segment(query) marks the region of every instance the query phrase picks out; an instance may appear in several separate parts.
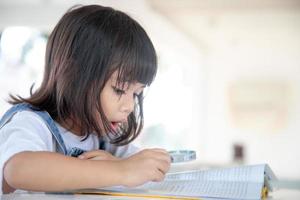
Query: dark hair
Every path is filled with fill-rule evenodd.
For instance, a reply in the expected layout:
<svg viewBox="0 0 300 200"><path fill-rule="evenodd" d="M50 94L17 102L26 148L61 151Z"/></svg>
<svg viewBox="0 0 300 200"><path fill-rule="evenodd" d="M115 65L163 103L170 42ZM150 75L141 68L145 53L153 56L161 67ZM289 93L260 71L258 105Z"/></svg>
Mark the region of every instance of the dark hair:
<svg viewBox="0 0 300 200"><path fill-rule="evenodd" d="M100 116L111 143L118 145L123 145L128 143L135 139L140 132L143 126L143 99L142 94L137 97L134 111L128 117L128 122L124 124L118 133L112 128L103 112L100 99L100 94L106 83L114 72L118 71L117 82L120 86L126 82L133 83L137 81L148 86L152 83L157 71L157 60L155 50L151 41L142 27L133 19L126 14L113 8L96 5L75 7L71 8L60 20L52 32L48 40L45 59L45 68L43 80L41 86L34 92L30 89L32 95L28 98L23 98L19 96L10 95L11 99L9 102L13 104L25 102L30 104L38 109L47 111L53 119L64 122L67 119L71 119L73 125L76 124L81 128L81 132L85 134L96 132L100 137L103 136L101 128L96 118Z"/></svg>

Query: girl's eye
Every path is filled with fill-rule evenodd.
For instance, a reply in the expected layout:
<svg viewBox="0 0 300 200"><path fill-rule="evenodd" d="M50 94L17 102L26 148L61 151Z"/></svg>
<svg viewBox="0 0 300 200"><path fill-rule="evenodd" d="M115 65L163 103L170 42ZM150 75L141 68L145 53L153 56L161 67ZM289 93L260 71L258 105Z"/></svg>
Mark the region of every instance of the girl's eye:
<svg viewBox="0 0 300 200"><path fill-rule="evenodd" d="M125 91L121 89L114 87L112 87L114 91L117 95L121 95L125 94Z"/></svg>

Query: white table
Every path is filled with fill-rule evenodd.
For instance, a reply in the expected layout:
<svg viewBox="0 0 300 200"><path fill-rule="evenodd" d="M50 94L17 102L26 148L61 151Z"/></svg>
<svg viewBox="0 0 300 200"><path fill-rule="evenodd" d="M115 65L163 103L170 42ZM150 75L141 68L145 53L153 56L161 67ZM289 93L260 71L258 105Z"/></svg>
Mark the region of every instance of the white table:
<svg viewBox="0 0 300 200"><path fill-rule="evenodd" d="M113 196L91 195L57 195L49 194L37 193L33 193L29 194L25 193L26 194L14 194L4 195L0 196L0 200L71 200L69 199L76 200L113 200L111 199L118 200L135 199L135 200L139 199L152 200L156 199L163 200L162 198L148 198L120 197ZM268 199L273 200L300 200L300 190L282 189L271 193ZM217 199L213 199L211 200L215 200Z"/></svg>

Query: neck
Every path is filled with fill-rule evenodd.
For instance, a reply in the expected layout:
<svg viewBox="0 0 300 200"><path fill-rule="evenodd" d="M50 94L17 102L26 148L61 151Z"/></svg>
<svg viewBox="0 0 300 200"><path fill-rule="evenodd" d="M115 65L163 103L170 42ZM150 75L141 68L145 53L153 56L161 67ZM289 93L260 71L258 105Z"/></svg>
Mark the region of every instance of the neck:
<svg viewBox="0 0 300 200"><path fill-rule="evenodd" d="M73 134L78 136L82 136L84 135L81 130L80 126L78 125L79 124L73 121L75 120L67 119L64 121L59 121L59 124L64 128L68 130L73 133Z"/></svg>

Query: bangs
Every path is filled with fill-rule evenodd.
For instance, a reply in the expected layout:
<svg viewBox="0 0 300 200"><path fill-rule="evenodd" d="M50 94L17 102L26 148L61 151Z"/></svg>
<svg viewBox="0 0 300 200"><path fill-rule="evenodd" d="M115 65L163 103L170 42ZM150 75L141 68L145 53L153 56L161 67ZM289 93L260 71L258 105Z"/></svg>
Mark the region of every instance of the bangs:
<svg viewBox="0 0 300 200"><path fill-rule="evenodd" d="M130 83L129 84L133 83L138 82L145 85L146 86L150 86L154 79L156 74L156 69L154 72L154 67L152 67L156 64L145 62L142 61L144 60L128 60L127 62L119 63L119 64L116 70L118 70L116 82L117 84L122 86L126 83Z"/></svg>
<svg viewBox="0 0 300 200"><path fill-rule="evenodd" d="M157 71L157 64L155 52L147 52L148 49L140 49L134 48L130 49L129 47L128 51L124 51L120 56L122 57L119 59L112 59L120 62L115 62L114 65L112 72L118 71L117 72L117 79L116 81L118 85L123 85L126 83L133 83L138 82L147 86L150 86L154 79Z"/></svg>
<svg viewBox="0 0 300 200"><path fill-rule="evenodd" d="M114 48L112 49L111 66L111 74L117 70L117 84L122 86L126 83L131 83L138 82L146 86L150 86L154 79L157 71L157 59L155 50L151 41L144 30L140 28L137 28L135 23L130 26L126 28L126 32L122 32L122 34L118 34L117 38L114 42Z"/></svg>

